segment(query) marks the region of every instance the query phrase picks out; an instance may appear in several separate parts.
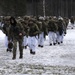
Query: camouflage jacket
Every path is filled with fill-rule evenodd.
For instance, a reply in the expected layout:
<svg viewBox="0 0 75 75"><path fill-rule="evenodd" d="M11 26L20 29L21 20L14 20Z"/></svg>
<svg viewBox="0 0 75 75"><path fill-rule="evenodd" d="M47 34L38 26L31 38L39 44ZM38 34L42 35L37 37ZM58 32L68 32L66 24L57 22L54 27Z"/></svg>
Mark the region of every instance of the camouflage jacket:
<svg viewBox="0 0 75 75"><path fill-rule="evenodd" d="M17 23L16 26L12 26L11 24L9 31L9 39L11 38L14 39L18 39L16 40L23 38L23 37L25 34L24 29L21 23ZM20 34L21 32L21 36Z"/></svg>
<svg viewBox="0 0 75 75"><path fill-rule="evenodd" d="M65 24L62 20L58 20L58 31L61 36L64 31Z"/></svg>
<svg viewBox="0 0 75 75"><path fill-rule="evenodd" d="M29 34L29 27L27 23L23 22L21 22L22 25L24 29L25 35L26 36L30 35Z"/></svg>
<svg viewBox="0 0 75 75"><path fill-rule="evenodd" d="M33 24L29 24L29 36L35 36L40 33L40 31L38 27L34 22Z"/></svg>
<svg viewBox="0 0 75 75"><path fill-rule="evenodd" d="M2 30L4 34L6 34L7 37L9 35L9 31L10 25L6 24L4 24Z"/></svg>
<svg viewBox="0 0 75 75"><path fill-rule="evenodd" d="M58 28L56 22L54 20L50 20L48 24L48 31L56 32Z"/></svg>

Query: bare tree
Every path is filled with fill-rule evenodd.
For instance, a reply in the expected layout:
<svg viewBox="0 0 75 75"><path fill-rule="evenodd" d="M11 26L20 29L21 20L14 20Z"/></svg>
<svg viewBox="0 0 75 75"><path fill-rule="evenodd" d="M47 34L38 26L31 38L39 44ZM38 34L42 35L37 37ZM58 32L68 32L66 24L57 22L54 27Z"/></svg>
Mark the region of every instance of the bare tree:
<svg viewBox="0 0 75 75"><path fill-rule="evenodd" d="M45 0L43 0L43 16L45 17L46 16L45 9Z"/></svg>

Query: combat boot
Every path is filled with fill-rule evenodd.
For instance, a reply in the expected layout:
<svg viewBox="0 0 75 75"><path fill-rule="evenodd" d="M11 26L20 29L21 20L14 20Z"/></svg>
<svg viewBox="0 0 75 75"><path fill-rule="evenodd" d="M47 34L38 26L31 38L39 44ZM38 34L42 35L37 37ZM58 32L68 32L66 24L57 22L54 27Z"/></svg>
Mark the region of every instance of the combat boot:
<svg viewBox="0 0 75 75"><path fill-rule="evenodd" d="M23 55L20 55L19 59L22 59L23 57Z"/></svg>
<svg viewBox="0 0 75 75"><path fill-rule="evenodd" d="M63 43L63 41L60 42Z"/></svg>
<svg viewBox="0 0 75 75"><path fill-rule="evenodd" d="M57 43L60 44L60 42Z"/></svg>
<svg viewBox="0 0 75 75"><path fill-rule="evenodd" d="M35 51L33 52L31 48L30 50L30 54L35 55Z"/></svg>
<svg viewBox="0 0 75 75"><path fill-rule="evenodd" d="M31 54L35 55L35 51L31 53Z"/></svg>
<svg viewBox="0 0 75 75"><path fill-rule="evenodd" d="M11 58L14 60L17 58L15 57Z"/></svg>
<svg viewBox="0 0 75 75"><path fill-rule="evenodd" d="M6 51L8 52L9 51L8 47Z"/></svg>
<svg viewBox="0 0 75 75"><path fill-rule="evenodd" d="M56 43L53 43L53 45L56 45Z"/></svg>
<svg viewBox="0 0 75 75"><path fill-rule="evenodd" d="M38 45L38 47L41 47L41 45Z"/></svg>
<svg viewBox="0 0 75 75"><path fill-rule="evenodd" d="M12 58L13 60L16 59L16 53L13 53L13 57Z"/></svg>
<svg viewBox="0 0 75 75"><path fill-rule="evenodd" d="M8 51L11 52L13 51L10 49L5 50L8 52Z"/></svg>
<svg viewBox="0 0 75 75"><path fill-rule="evenodd" d="M52 46L51 42L50 45L51 46Z"/></svg>
<svg viewBox="0 0 75 75"><path fill-rule="evenodd" d="M32 49L30 49L30 55L32 53Z"/></svg>
<svg viewBox="0 0 75 75"><path fill-rule="evenodd" d="M40 47L43 48L43 46Z"/></svg>
<svg viewBox="0 0 75 75"><path fill-rule="evenodd" d="M27 49L27 46L25 46L25 49Z"/></svg>

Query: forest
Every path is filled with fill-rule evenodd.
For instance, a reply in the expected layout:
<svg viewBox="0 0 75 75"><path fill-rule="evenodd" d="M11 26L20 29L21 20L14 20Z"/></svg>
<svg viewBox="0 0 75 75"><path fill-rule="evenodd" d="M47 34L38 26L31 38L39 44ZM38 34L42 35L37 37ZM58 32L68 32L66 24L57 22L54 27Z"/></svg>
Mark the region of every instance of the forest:
<svg viewBox="0 0 75 75"><path fill-rule="evenodd" d="M32 15L36 16L40 15L45 16L43 15L48 16L57 16L68 17L75 16L75 0L0 0L0 15L6 15L4 16L9 15L19 16L28 15Z"/></svg>

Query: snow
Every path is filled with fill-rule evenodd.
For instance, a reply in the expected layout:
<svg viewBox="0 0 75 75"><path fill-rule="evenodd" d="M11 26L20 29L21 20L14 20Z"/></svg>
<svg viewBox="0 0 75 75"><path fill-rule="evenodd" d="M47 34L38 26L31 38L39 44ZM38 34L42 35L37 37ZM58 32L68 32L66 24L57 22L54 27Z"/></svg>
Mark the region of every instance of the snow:
<svg viewBox="0 0 75 75"><path fill-rule="evenodd" d="M17 58L14 60L12 60L12 53L8 52L6 52L6 49L4 43L4 39L5 35L0 31L0 42L1 40L0 45L0 75L75 75L75 34L74 36L75 32L75 29L68 29L67 32L66 36L64 36L64 43L59 45L58 44L55 46L49 46L48 37L48 35L46 40L44 46L44 48L41 48L37 47L36 51L36 55L31 55L29 51L29 48L25 49L24 48L23 59L19 59L19 51L17 48Z"/></svg>
<svg viewBox="0 0 75 75"><path fill-rule="evenodd" d="M5 33L4 35L3 33L0 29L0 40L4 40Z"/></svg>

